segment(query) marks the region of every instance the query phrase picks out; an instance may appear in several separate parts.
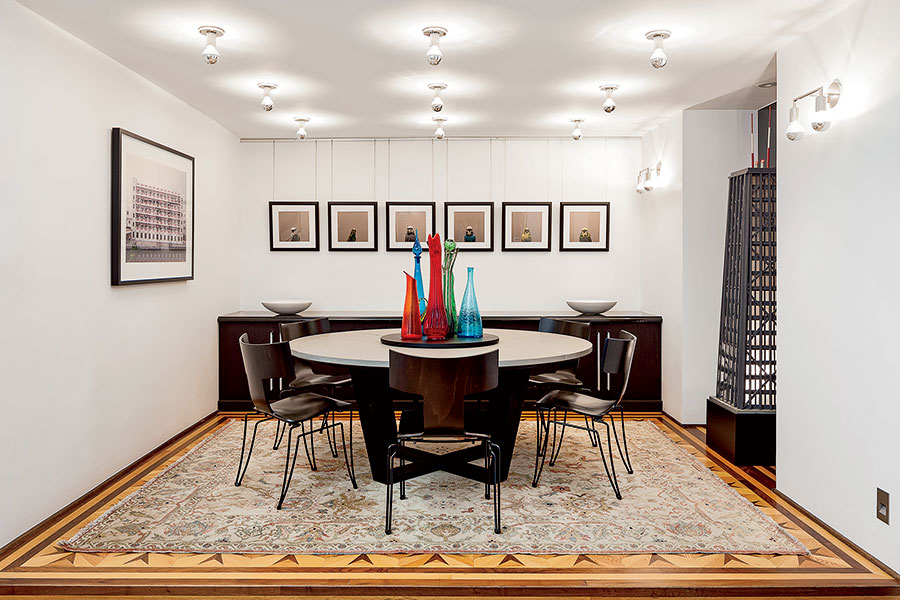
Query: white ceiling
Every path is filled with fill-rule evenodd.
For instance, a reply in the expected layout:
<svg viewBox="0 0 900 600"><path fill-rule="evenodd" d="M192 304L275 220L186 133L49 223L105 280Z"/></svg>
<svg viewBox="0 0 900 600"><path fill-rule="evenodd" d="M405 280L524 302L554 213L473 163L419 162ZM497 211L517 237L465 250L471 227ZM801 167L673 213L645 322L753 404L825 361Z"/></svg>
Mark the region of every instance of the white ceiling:
<svg viewBox="0 0 900 600"><path fill-rule="evenodd" d="M292 117L310 116L309 137L427 136L432 132L429 82L447 82L444 115L448 136L565 136L571 129L569 117L585 117L584 135L638 135L666 116L752 86L763 79L774 52L852 2L852 0L613 0L307 0L19 0L22 4L189 103L241 137L291 137L296 128ZM643 34L659 27L674 32L666 43L669 65L655 71L647 61L653 46ZM427 25L442 25L450 31L441 44L445 60L435 68L423 59L429 41L420 32ZM226 34L218 43L221 59L211 67L200 56L205 40L196 31L201 24L224 27ZM602 83L619 83L617 111L609 115L602 112ZM276 81L275 109L267 114L260 106L259 81Z"/></svg>

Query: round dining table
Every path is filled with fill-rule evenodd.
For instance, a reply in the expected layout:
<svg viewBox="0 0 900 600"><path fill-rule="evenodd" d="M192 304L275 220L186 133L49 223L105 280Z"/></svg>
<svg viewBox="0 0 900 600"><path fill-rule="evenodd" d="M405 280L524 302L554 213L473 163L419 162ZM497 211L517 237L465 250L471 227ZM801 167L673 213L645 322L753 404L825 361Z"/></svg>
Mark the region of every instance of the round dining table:
<svg viewBox="0 0 900 600"><path fill-rule="evenodd" d="M592 344L587 340L571 336L532 331L505 329L485 329L485 333L497 335L500 341L495 345L466 348L405 348L388 346L380 341L383 335L397 333L399 329L373 329L336 332L303 337L290 341L292 355L310 362L348 367L350 373L373 480L387 484L387 447L396 442L398 431L394 401L402 395L389 387L389 358L391 350L411 355L432 358L449 358L471 356L499 350L499 386L484 395L487 410L480 411L472 425L473 430L490 434L493 442L501 447L500 474L502 480L507 479L530 374L535 367L546 367L585 356L592 351ZM470 462L484 456L479 446L474 446L449 453L436 460L432 454L420 452L420 460L395 468L394 483L440 470L482 481L486 478L483 471Z"/></svg>

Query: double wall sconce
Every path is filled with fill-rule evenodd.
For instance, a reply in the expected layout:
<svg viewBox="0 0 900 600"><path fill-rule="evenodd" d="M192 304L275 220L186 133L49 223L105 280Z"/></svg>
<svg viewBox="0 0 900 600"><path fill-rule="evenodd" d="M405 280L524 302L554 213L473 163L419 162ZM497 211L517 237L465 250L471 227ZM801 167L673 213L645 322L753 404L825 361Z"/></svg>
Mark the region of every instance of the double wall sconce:
<svg viewBox="0 0 900 600"><path fill-rule="evenodd" d="M830 126L832 121L830 112L839 102L842 92L842 85L840 80L836 79L826 88L822 86L794 98L790 111L790 121L785 133L787 138L791 141L796 141L802 139L806 130L800 122L798 101L808 97L815 97L815 112L810 123L811 128L817 132L825 132Z"/></svg>
<svg viewBox="0 0 900 600"><path fill-rule="evenodd" d="M650 192L654 190L660 178L662 168L662 164L660 160L655 167L647 167L638 172L637 183L635 189L636 193L641 194L645 192ZM655 176L656 181L653 180Z"/></svg>

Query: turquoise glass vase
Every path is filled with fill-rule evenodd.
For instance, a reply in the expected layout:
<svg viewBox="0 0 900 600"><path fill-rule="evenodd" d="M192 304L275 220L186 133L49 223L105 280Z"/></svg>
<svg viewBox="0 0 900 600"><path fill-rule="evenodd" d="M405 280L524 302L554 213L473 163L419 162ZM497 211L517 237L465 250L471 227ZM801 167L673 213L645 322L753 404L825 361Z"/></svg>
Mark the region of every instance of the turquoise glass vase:
<svg viewBox="0 0 900 600"><path fill-rule="evenodd" d="M418 232L416 229L415 234L415 239L413 247L414 261L414 276L418 294L419 312L423 321L426 313L427 303L425 297L425 289L423 281L420 261L421 261L422 248L418 238Z"/></svg>
<svg viewBox="0 0 900 600"><path fill-rule="evenodd" d="M462 302L459 309L457 333L458 337L467 338L483 338L483 330L482 319L479 310L474 287L474 267L467 267L467 282Z"/></svg>

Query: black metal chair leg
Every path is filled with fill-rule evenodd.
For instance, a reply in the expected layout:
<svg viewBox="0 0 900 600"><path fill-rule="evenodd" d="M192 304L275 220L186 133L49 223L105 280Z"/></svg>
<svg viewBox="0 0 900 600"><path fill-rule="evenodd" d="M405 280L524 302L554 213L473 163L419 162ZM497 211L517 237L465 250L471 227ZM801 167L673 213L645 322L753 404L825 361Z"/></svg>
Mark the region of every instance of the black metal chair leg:
<svg viewBox="0 0 900 600"><path fill-rule="evenodd" d="M561 449L566 428L567 417L568 411L563 410L563 420L560 432L558 445L555 445L556 439L555 430L556 425L554 422L554 442L555 448L551 449L552 454L550 458L549 465L554 466L558 458Z"/></svg>
<svg viewBox="0 0 900 600"><path fill-rule="evenodd" d="M353 450L353 413L352 409L349 413L349 448L350 468L353 475L353 479L355 483L355 470Z"/></svg>
<svg viewBox="0 0 900 600"><path fill-rule="evenodd" d="M535 471L532 484L532 487L537 487L540 477L542 473L547 453L547 446L549 439L549 425L550 417L549 410L546 417L540 412L540 421L538 426L543 429L543 442L542 447L536 451L535 466Z"/></svg>
<svg viewBox="0 0 900 600"><path fill-rule="evenodd" d="M536 457L541 455L542 447L543 414L543 413L539 407L535 408L537 422L536 435Z"/></svg>
<svg viewBox="0 0 900 600"><path fill-rule="evenodd" d="M310 429L309 442L311 457L311 471L317 471L317 464L315 454L315 450L314 441L315 437L313 434L313 422L311 418L309 422Z"/></svg>
<svg viewBox="0 0 900 600"><path fill-rule="evenodd" d="M501 525L500 490L500 446L491 442L490 446L492 455L493 469L494 501L494 532L499 535L502 532Z"/></svg>
<svg viewBox="0 0 900 600"><path fill-rule="evenodd" d="M334 458L338 457L336 433L333 431L335 426L335 420L334 411L330 411L332 412L324 414L321 428L325 430L327 438L329 449ZM329 413L331 416L331 426L328 425L328 421Z"/></svg>
<svg viewBox="0 0 900 600"><path fill-rule="evenodd" d="M624 408L620 406L620 421L622 432L622 445L619 444L619 437L616 431L614 415L610 413L610 419L613 432L619 452L621 458L629 474L633 474L633 470L628 452L624 420ZM624 455L623 452L623 444L624 446Z"/></svg>
<svg viewBox="0 0 900 600"><path fill-rule="evenodd" d="M611 447L612 441L610 435L608 422L601 421L607 428L608 447L609 455L609 464L607 464L606 457L603 450L602 443L598 448L611 486L617 499L621 500L622 499L616 475L615 470ZM598 440L599 440L599 434L596 430L595 421L593 427L593 429ZM610 467L612 471L610 474Z"/></svg>
<svg viewBox="0 0 900 600"><path fill-rule="evenodd" d="M305 434L300 436L303 438L304 446L309 466L311 470L315 471L316 467L314 461L314 454L311 458L310 454L309 445L308 445L304 422L300 422L301 433ZM311 433L309 437L312 438L312 426L309 433ZM312 425L311 420L310 423Z"/></svg>
<svg viewBox="0 0 900 600"><path fill-rule="evenodd" d="M598 441L594 438L592 428L591 430L589 418L587 415L584 415L585 424L588 429L587 429L591 442L592 447L598 447Z"/></svg>
<svg viewBox="0 0 900 600"><path fill-rule="evenodd" d="M275 422L277 423L276 430L275 442L273 446L273 450L278 450L282 442L285 432L288 427L286 422L282 426L282 422L279 420Z"/></svg>
<svg viewBox="0 0 900 600"><path fill-rule="evenodd" d="M385 534L391 534L393 487L393 471L394 457L396 453L396 444L392 444L388 447L387 468L387 476L388 480L386 488L386 504L385 527Z"/></svg>
<svg viewBox="0 0 900 600"><path fill-rule="evenodd" d="M290 432L292 432L294 427L291 427L290 431L288 434L288 441L286 449L285 471L281 494L277 506L277 510L281 509L287 493L293 474L299 449L299 435L296 441L293 456L293 460L291 460L291 443ZM290 469L288 472L288 467L290 464ZM286 423L284 427L288 427Z"/></svg>
<svg viewBox="0 0 900 600"><path fill-rule="evenodd" d="M485 484L485 499L491 499L490 490L490 484L492 479L490 467L490 452L488 442L488 440L483 440L482 444L484 453Z"/></svg>
<svg viewBox="0 0 900 600"><path fill-rule="evenodd" d="M246 462L244 462L244 452L246 444L247 422L247 417L245 414L244 421L244 428L241 454L239 462L237 475L235 481L235 486L240 486L249 464L257 433L258 426L263 422L270 420L271 417L259 420L254 425L252 438L247 456Z"/></svg>
<svg viewBox="0 0 900 600"><path fill-rule="evenodd" d="M406 480L401 478L400 485L400 499L403 500L407 499L406 492ZM400 468L402 473L405 466L405 460L402 453L404 446L403 439L399 443L401 452L400 459Z"/></svg>
<svg viewBox="0 0 900 600"><path fill-rule="evenodd" d="M343 423L337 423L340 428L342 445L345 461L345 463L352 485L354 489L358 489L358 487L355 476L355 473L351 467L351 464L348 455L347 447L345 441ZM352 446L351 451L352 453ZM335 436L336 439L336 433Z"/></svg>

